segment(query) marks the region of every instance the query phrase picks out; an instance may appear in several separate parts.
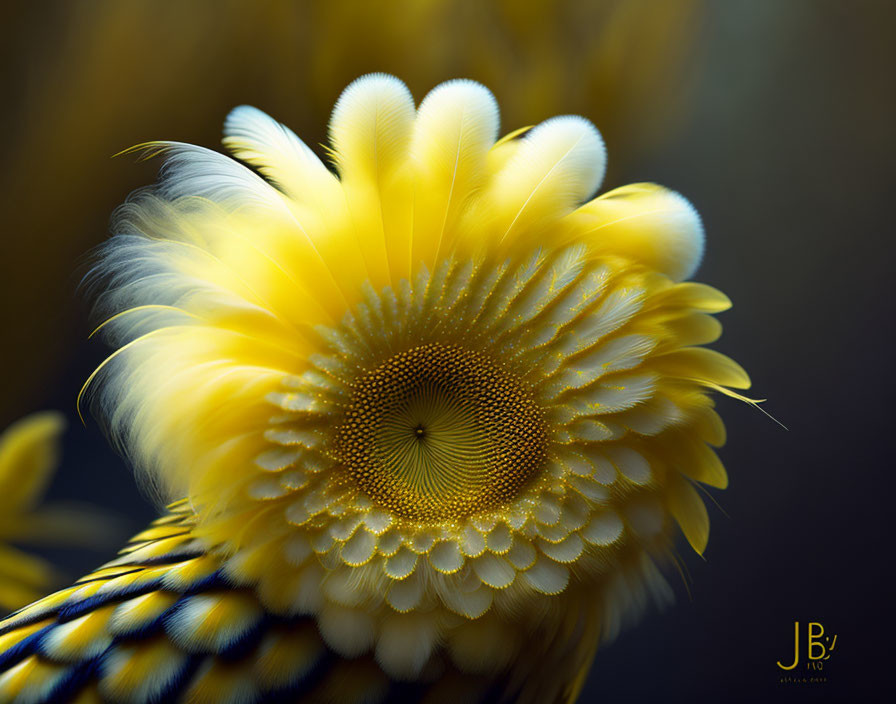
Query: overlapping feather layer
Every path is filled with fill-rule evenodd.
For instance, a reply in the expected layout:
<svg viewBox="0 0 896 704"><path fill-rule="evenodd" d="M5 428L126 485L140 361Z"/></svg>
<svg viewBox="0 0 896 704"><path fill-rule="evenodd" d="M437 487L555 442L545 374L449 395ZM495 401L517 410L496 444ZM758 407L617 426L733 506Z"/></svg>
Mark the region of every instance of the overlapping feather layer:
<svg viewBox="0 0 896 704"><path fill-rule="evenodd" d="M724 487L728 478L711 447L723 444L725 433L707 390L750 386L744 370L726 357L701 347L721 334L713 315L729 306L726 296L709 287L687 282L702 257L703 233L697 212L680 196L653 184L636 184L590 200L602 179L606 153L596 129L581 117L559 117L498 142L498 109L487 89L466 80L440 85L416 108L406 88L394 78L374 74L349 85L333 112L330 142L335 174L290 131L253 108L239 107L227 118L225 144L239 161L198 147L167 143L147 147L168 154L160 183L125 203L95 271L106 330L119 348L98 372L99 401L113 434L153 486L168 497L188 497L196 513L196 533L223 561L232 581L256 589L265 608L277 614L312 614L329 646L346 658L372 650L389 675L415 678L444 643L467 643L449 651L464 668L496 669L514 657L530 620L562 619L563 599L588 592L599 632L607 636L642 606L646 593L667 594L653 560L671 553L676 522L697 552L706 546L709 518L693 483ZM417 521L389 510L360 487L342 465L337 440L359 378L396 355L426 345L468 349L498 365L530 393L542 414L547 451L538 471L508 500L469 515Z"/></svg>

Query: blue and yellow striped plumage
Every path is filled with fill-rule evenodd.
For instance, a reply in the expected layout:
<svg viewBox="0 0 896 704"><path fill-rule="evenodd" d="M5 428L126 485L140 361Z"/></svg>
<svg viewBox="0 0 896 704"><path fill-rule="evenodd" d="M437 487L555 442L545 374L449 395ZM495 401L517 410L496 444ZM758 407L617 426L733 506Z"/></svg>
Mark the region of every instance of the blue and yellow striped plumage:
<svg viewBox="0 0 896 704"><path fill-rule="evenodd" d="M238 586L224 573L219 560L193 536L194 517L185 501L170 505L168 514L134 537L115 559L82 578L68 588L48 596L0 621L0 702L24 704L115 702L138 704L153 702L225 703L268 702L436 702L516 700L515 690L526 683L521 675L487 678L459 674L449 665L421 681L408 684L389 680L370 655L348 660L332 652L322 640L312 618L269 613L251 588Z"/></svg>
<svg viewBox="0 0 896 704"><path fill-rule="evenodd" d="M199 702L277 700L292 701L302 692L324 691L333 668L312 624L306 619L277 618L265 613L251 591L233 588L221 575L217 559L205 553L191 536L192 515L182 503L132 540L119 557L65 589L13 614L0 625L0 701L42 702L59 701L99 701L156 702L181 700Z"/></svg>

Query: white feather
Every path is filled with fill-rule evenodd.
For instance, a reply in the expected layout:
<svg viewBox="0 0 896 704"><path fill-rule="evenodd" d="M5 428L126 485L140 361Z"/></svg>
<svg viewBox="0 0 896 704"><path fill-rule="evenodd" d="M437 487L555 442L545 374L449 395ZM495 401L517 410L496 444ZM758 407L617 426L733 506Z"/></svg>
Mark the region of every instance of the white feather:
<svg viewBox="0 0 896 704"><path fill-rule="evenodd" d="M223 144L234 153L237 158L254 166L264 175L295 199L312 202L315 194L320 188L331 190L338 187L337 178L326 167L312 150L288 128L254 107L243 105L232 110L225 120Z"/></svg>
<svg viewBox="0 0 896 704"><path fill-rule="evenodd" d="M489 208L499 213L495 234L501 241L521 233L534 234L543 223L561 217L570 212L593 194L602 181L606 163L605 148L599 133L589 121L577 116L563 116L550 119L536 127L523 138L519 149L495 177L489 188Z"/></svg>

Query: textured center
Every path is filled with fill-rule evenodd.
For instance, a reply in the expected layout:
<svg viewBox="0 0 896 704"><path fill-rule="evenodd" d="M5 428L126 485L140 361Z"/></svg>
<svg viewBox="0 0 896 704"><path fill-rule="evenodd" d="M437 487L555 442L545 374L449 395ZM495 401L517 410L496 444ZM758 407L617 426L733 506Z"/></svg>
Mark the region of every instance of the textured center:
<svg viewBox="0 0 896 704"><path fill-rule="evenodd" d="M457 519L511 500L545 459L547 443L541 413L524 384L484 356L454 345L428 344L396 355L362 377L354 386L354 392L339 433L339 453L351 476L372 500L399 516L414 520Z"/></svg>

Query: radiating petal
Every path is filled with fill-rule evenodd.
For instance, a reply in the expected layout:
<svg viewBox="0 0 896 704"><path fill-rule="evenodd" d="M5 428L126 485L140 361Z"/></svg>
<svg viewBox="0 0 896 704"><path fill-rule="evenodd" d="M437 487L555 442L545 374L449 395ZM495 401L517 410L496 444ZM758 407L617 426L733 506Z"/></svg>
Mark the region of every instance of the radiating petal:
<svg viewBox="0 0 896 704"><path fill-rule="evenodd" d="M375 636L375 629L373 620L370 614L361 609L353 609L338 605L327 604L317 615L317 624L321 634L328 646L344 657L356 657L367 651L373 644Z"/></svg>
<svg viewBox="0 0 896 704"><path fill-rule="evenodd" d="M505 588L511 584L516 576L516 572L512 565L501 556L490 553L486 553L472 560L472 565L475 572L482 582L494 588L500 589Z"/></svg>
<svg viewBox="0 0 896 704"><path fill-rule="evenodd" d="M569 570L564 566L544 556L539 556L535 564L520 576L535 590L548 595L558 594L564 590L569 580Z"/></svg>
<svg viewBox="0 0 896 704"><path fill-rule="evenodd" d="M365 530L356 530L352 536L343 546L341 550L341 557L346 564L354 566L365 564L371 559L375 552L377 544L377 537L373 534Z"/></svg>
<svg viewBox="0 0 896 704"><path fill-rule="evenodd" d="M417 564L418 556L406 547L401 547L395 554L387 558L385 564L385 572L391 578L400 580L405 578L412 574Z"/></svg>
<svg viewBox="0 0 896 704"><path fill-rule="evenodd" d="M612 544L618 540L621 536L623 531L623 523L617 514L612 511L605 511L592 518L588 524L581 532L581 536L588 542L592 544L604 547Z"/></svg>
<svg viewBox="0 0 896 704"><path fill-rule="evenodd" d="M428 558L430 562L437 571L446 574L451 574L456 572L462 568L464 564L464 557L459 547L455 541L448 540L437 543L429 553Z"/></svg>
<svg viewBox="0 0 896 704"><path fill-rule="evenodd" d="M392 581L386 595L386 599L390 606L398 612L405 613L414 609L420 602L424 593L424 584L420 576L419 570L405 579Z"/></svg>
<svg viewBox="0 0 896 704"><path fill-rule="evenodd" d="M571 563L578 559L584 549L584 545L582 540L577 533L572 533L565 539L557 543L552 543L544 540L540 540L538 546L540 551L556 562L563 563Z"/></svg>

